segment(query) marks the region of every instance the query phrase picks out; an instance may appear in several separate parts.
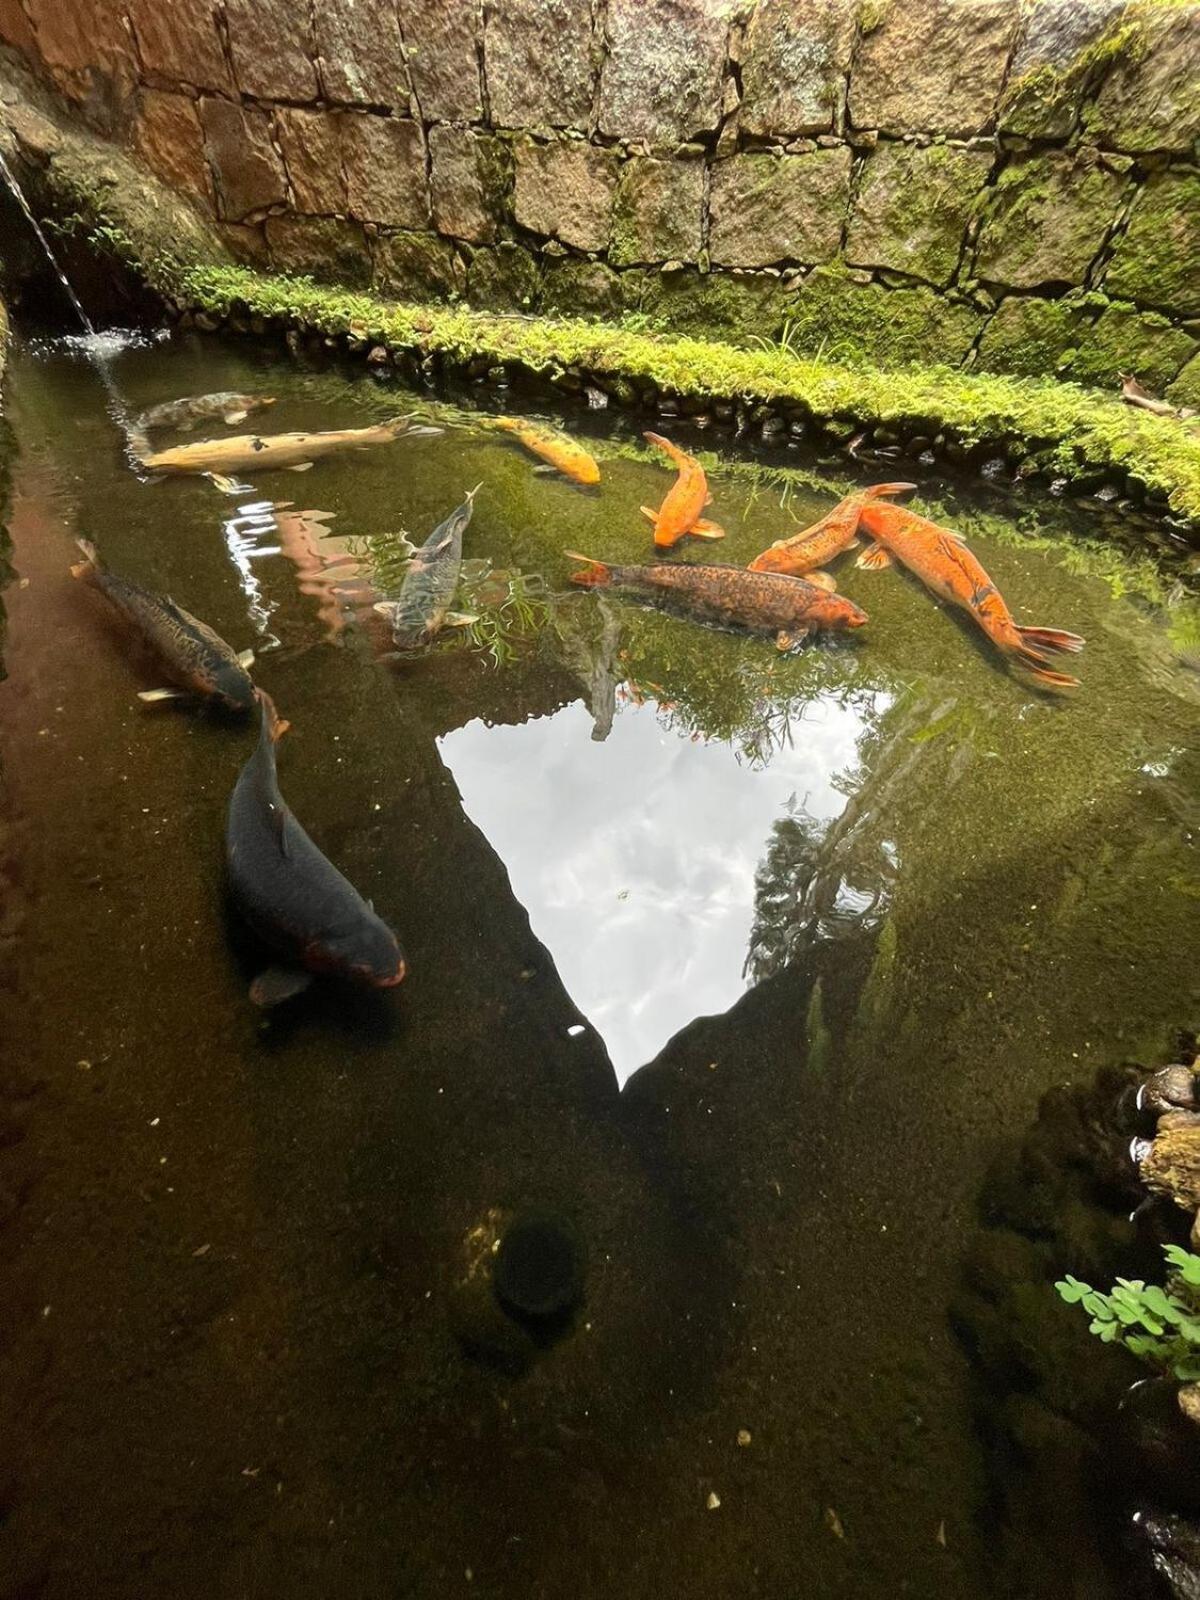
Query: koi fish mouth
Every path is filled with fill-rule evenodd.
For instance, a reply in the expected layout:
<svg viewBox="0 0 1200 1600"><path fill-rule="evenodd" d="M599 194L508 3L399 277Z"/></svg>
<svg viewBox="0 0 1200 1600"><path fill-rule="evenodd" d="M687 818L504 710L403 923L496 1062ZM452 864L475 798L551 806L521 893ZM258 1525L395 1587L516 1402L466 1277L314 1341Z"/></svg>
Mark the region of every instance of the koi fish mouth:
<svg viewBox="0 0 1200 1600"><path fill-rule="evenodd" d="M403 981L407 973L407 965L402 957L399 962L394 972L385 976L371 974L369 978L372 987L381 988L389 988L397 986Z"/></svg>

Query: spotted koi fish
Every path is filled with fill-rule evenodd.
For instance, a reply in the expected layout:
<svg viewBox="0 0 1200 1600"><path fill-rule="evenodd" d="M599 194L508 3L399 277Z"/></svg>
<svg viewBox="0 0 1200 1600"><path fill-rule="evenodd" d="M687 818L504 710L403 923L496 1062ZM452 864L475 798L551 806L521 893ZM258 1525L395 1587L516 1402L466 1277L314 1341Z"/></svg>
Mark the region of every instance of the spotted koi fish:
<svg viewBox="0 0 1200 1600"><path fill-rule="evenodd" d="M779 650L791 649L810 632L818 630L841 631L861 627L868 621L866 614L849 600L802 579L773 573L753 573L742 567L713 564L662 563L648 566L615 566L569 551L568 558L586 563L583 570L572 574L572 582L585 587L613 587L627 589L655 603L673 608L699 620L744 628L752 632L773 635Z"/></svg>

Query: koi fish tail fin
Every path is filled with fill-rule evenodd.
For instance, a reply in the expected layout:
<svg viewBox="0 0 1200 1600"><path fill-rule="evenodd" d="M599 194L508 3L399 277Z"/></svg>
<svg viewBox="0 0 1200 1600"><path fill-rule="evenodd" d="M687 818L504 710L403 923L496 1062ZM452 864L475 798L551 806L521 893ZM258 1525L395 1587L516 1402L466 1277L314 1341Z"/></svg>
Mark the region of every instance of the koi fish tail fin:
<svg viewBox="0 0 1200 1600"><path fill-rule="evenodd" d="M1025 644L1064 653L1077 653L1084 648L1085 640L1079 636L1064 630L1038 627L1024 627L1018 626L1016 630Z"/></svg>
<svg viewBox="0 0 1200 1600"><path fill-rule="evenodd" d="M1026 672L1040 684L1047 688L1059 691L1071 691L1080 687L1080 680L1073 676L1042 666L1038 666L1019 658Z"/></svg>
<svg viewBox="0 0 1200 1600"><path fill-rule="evenodd" d="M78 579L84 579L100 571L101 565L99 557L94 545L80 537L76 542L77 547L84 557L83 561L72 564L70 568L71 575Z"/></svg>
<svg viewBox="0 0 1200 1600"><path fill-rule="evenodd" d="M571 574L571 581L577 585L588 587L602 587L612 583L612 570L610 566L573 551L566 551L565 554L571 559L585 563L584 569Z"/></svg>
<svg viewBox="0 0 1200 1600"><path fill-rule="evenodd" d="M1043 651L1034 645L1045 641L1028 639L1026 635L1031 632L1037 634L1056 630L1033 630L1017 629L1018 639L1007 646L1007 651L1015 662L1038 683L1047 688L1057 690L1072 690L1079 687L1079 679L1052 669ZM1071 639L1075 635L1065 635Z"/></svg>
<svg viewBox="0 0 1200 1600"><path fill-rule="evenodd" d="M289 729L291 725L287 720L280 717L272 697L260 687L256 689L256 695L262 707L264 724L272 743L278 743Z"/></svg>
<svg viewBox="0 0 1200 1600"><path fill-rule="evenodd" d="M893 482L870 486L866 492L870 498L892 498L916 490L918 486L910 482Z"/></svg>

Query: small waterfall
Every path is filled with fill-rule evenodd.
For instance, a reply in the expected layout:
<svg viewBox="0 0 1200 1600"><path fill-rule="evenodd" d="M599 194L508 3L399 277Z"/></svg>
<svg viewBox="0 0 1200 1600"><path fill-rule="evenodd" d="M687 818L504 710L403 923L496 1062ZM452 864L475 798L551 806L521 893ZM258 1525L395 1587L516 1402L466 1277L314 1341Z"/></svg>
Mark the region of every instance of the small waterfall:
<svg viewBox="0 0 1200 1600"><path fill-rule="evenodd" d="M134 471L144 477L139 451L145 447L145 438L129 415L128 407L117 385L104 354L98 347L98 336L95 328L53 252L44 230L40 225L2 151L0 151L0 175L32 229L52 270L71 304L84 331L83 349L107 392L109 413L122 434L126 457Z"/></svg>

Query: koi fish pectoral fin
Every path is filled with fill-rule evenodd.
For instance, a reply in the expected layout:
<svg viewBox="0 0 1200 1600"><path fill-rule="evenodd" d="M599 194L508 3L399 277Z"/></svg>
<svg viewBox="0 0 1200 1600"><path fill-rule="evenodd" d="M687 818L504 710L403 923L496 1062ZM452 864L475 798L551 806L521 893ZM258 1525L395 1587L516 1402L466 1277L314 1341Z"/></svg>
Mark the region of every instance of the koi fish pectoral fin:
<svg viewBox="0 0 1200 1600"><path fill-rule="evenodd" d="M807 636L809 632L808 627L797 627L790 630L779 630L775 636L775 646L781 652L788 652L799 646Z"/></svg>
<svg viewBox="0 0 1200 1600"><path fill-rule="evenodd" d="M137 697L142 703L148 705L186 700L191 697L184 691L178 689L162 688L148 691L139 691Z"/></svg>
<svg viewBox="0 0 1200 1600"><path fill-rule="evenodd" d="M875 545L859 554L855 562L855 567L867 570L883 570L893 565L893 560L887 549L880 545Z"/></svg>
<svg viewBox="0 0 1200 1600"><path fill-rule="evenodd" d="M657 525L658 517L658 512L643 505L639 508L642 515L648 519L653 524Z"/></svg>
<svg viewBox="0 0 1200 1600"><path fill-rule="evenodd" d="M832 575L822 570L817 570L804 574L806 581L828 592L836 592L836 581Z"/></svg>
<svg viewBox="0 0 1200 1600"><path fill-rule="evenodd" d="M226 425L235 425L247 419L248 413L245 409L230 411L224 414L222 419Z"/></svg>
<svg viewBox="0 0 1200 1600"><path fill-rule="evenodd" d="M253 650L248 649L239 653L237 657L238 663L244 669L248 669L254 664L255 658L255 654Z"/></svg>
<svg viewBox="0 0 1200 1600"><path fill-rule="evenodd" d="M302 473L308 471L313 467L314 463L310 460L301 463L288 466L284 469L296 473Z"/></svg>
<svg viewBox="0 0 1200 1600"><path fill-rule="evenodd" d="M273 966L258 975L250 986L249 997L253 1004L264 1009L272 1008L301 993L309 987L312 981L312 975L301 968Z"/></svg>
<svg viewBox="0 0 1200 1600"><path fill-rule="evenodd" d="M707 519L699 518L687 531L694 536L707 539L719 539L725 537L725 531L723 527Z"/></svg>
<svg viewBox="0 0 1200 1600"><path fill-rule="evenodd" d="M474 625L479 619L477 614L472 614L453 612L447 612L443 619L442 625L446 627L469 627Z"/></svg>

